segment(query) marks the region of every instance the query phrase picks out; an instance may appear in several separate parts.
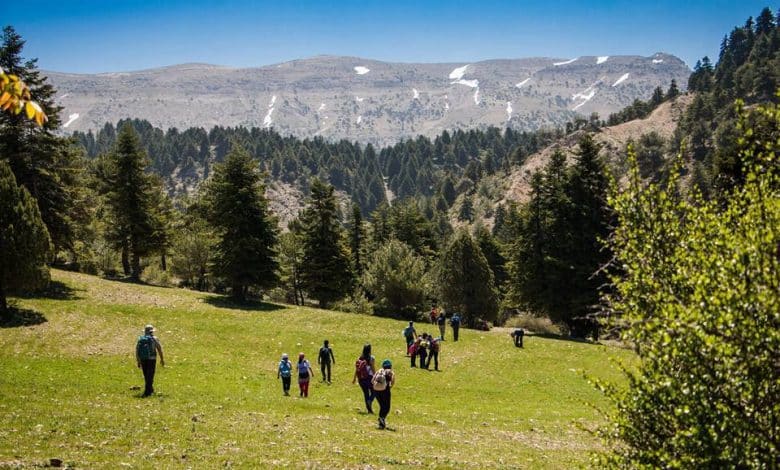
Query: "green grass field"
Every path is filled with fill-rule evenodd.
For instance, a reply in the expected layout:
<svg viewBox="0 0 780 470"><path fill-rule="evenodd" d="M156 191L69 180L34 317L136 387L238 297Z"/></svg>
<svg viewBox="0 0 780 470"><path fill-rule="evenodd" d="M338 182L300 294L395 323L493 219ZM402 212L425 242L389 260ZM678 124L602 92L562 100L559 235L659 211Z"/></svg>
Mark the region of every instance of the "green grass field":
<svg viewBox="0 0 780 470"><path fill-rule="evenodd" d="M588 405L607 406L600 394L582 377L582 373L619 382L621 377L611 359L631 361L631 354L621 348L530 336L522 350L514 347L506 330L484 332L461 330L460 342L452 342L450 329L441 353L441 373L410 368L403 350L402 321L270 304L248 309L234 308L221 297L184 290L141 286L53 270L56 292L48 297L15 299L19 307L41 313L38 324L0 328L0 467L38 465L54 457L79 468L214 468L218 467L369 468L431 467L440 468L570 468L587 464L590 452L599 449L599 441L583 429L600 425L599 413ZM397 377L388 430L378 431L374 416L364 414L361 390L351 382L355 360L365 342L371 342L377 359L391 358ZM298 399L295 380L291 397L284 397L275 371L281 352L305 352L314 363L323 339L329 339L336 355L333 385L312 382L309 399ZM146 323L153 323L164 348L167 367L158 369L155 386L158 395L145 399L139 397L143 379L134 362L134 344ZM419 323L418 332L435 329Z"/></svg>

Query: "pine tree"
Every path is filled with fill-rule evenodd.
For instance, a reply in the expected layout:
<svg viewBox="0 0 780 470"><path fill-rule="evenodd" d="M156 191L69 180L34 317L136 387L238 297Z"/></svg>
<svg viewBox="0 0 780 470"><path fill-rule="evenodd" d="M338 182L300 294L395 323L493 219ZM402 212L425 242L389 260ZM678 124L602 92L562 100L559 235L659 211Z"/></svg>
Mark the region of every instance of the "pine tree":
<svg viewBox="0 0 780 470"><path fill-rule="evenodd" d="M353 204L349 224L350 250L352 271L358 279L363 273L364 262L365 238L366 238L365 229L360 208L357 204Z"/></svg>
<svg viewBox="0 0 780 470"><path fill-rule="evenodd" d="M56 250L73 248L74 236L74 218L78 218L76 203L80 174L83 167L80 153L72 147L70 141L55 134L60 126L59 113L62 108L55 105L54 98L56 92L37 68L36 59L24 60L21 54L25 43L12 27L8 26L3 29L2 42L0 49L0 67L6 73L16 75L28 85L34 98L48 117L48 121L41 126L26 118L24 114L0 113L0 159L8 162L20 186L24 186L37 201L43 221L46 225Z"/></svg>
<svg viewBox="0 0 780 470"><path fill-rule="evenodd" d="M473 326L479 318L491 321L496 321L498 312L498 297L494 284L493 274L487 261L479 246L466 231L461 230L443 251L438 268L438 286L441 299L448 311L458 312L465 323Z"/></svg>
<svg viewBox="0 0 780 470"><path fill-rule="evenodd" d="M207 183L205 193L208 221L214 229L217 241L213 258L214 274L224 279L231 288L231 296L238 301L245 300L250 286L265 290L275 287L279 280L276 252L278 231L276 218L271 215L257 164L241 146L235 144L222 163L214 166L212 180Z"/></svg>
<svg viewBox="0 0 780 470"><path fill-rule="evenodd" d="M7 320L10 314L6 299L8 292L15 290L28 290L37 288L49 281L49 271L46 263L51 253L51 244L48 232L42 221L36 202L24 187L18 186L9 165L5 161L0 161L0 319Z"/></svg>
<svg viewBox="0 0 780 470"><path fill-rule="evenodd" d="M122 251L123 267L132 280L139 281L141 272L141 258L160 248L160 228L159 221L155 216L158 209L155 205L159 198L160 187L154 183L158 181L144 171L150 164L147 156L141 149L138 136L132 127L128 122L121 130L113 153L109 156L107 172L104 176L103 186L109 211L110 222L106 237L115 248Z"/></svg>
<svg viewBox="0 0 780 470"><path fill-rule="evenodd" d="M404 243L392 238L373 253L362 280L364 287L373 297L378 313L393 316L415 319L417 314L424 306L426 297L429 293L428 278L425 261L410 247Z"/></svg>
<svg viewBox="0 0 780 470"><path fill-rule="evenodd" d="M333 186L326 185L318 179L314 179L311 184L311 192L308 205L301 216L303 245L303 259L301 265L301 281L309 296L317 300L322 308L326 308L328 304L345 296L351 289L352 274L349 265L349 259L342 238L342 231Z"/></svg>

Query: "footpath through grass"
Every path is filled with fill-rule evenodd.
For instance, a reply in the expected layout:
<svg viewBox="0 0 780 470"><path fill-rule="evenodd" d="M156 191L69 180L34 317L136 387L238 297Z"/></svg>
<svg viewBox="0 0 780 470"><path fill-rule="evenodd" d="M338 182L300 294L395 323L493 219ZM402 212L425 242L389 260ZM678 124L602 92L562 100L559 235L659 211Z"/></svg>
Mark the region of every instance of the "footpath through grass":
<svg viewBox="0 0 780 470"><path fill-rule="evenodd" d="M219 466L318 468L380 468L422 466L449 468L569 468L587 463L589 451L599 449L599 442L580 427L593 428L601 422L597 412L585 403L605 404L603 398L582 378L581 372L618 381L621 376L608 358L630 360L630 353L614 347L528 336L523 350L514 347L506 331L480 332L462 329L460 341L454 344L449 327L440 357L440 372L411 369L403 350L402 321L264 303L248 309L234 308L221 297L184 290L141 286L53 270L57 293L43 298L18 299L18 306L42 314L43 319L30 315L32 325L0 328L0 466L32 466L56 458L80 468L215 468ZM371 342L377 360L391 358L397 377L387 431L377 430L375 417L364 413L361 390L351 382L355 360L365 342ZM284 397L275 371L282 351L294 358L302 350L314 364L323 339L329 339L336 357L333 385L312 382L309 399L299 399L294 379L291 397ZM134 344L146 323L153 323L164 348L167 367L158 369L155 385L157 396L141 399L142 376L134 361ZM418 324L418 332L435 330L432 325Z"/></svg>

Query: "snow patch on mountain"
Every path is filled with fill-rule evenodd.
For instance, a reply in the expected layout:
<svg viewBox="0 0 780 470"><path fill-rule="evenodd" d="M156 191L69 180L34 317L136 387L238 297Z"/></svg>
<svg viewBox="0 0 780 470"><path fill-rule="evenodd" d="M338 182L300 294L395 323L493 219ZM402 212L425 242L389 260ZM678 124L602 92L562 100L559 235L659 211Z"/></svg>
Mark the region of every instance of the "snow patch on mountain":
<svg viewBox="0 0 780 470"><path fill-rule="evenodd" d="M362 66L355 66L354 68L355 72L359 75L364 75L366 74L371 70L366 67Z"/></svg>
<svg viewBox="0 0 780 470"><path fill-rule="evenodd" d="M654 64L659 64L664 62L663 59L653 59L652 62Z"/></svg>
<svg viewBox="0 0 780 470"><path fill-rule="evenodd" d="M321 103L317 111L320 112L324 110L326 106L325 103Z"/></svg>
<svg viewBox="0 0 780 470"><path fill-rule="evenodd" d="M601 64L607 61L609 57L610 56L599 56L597 59L597 64Z"/></svg>
<svg viewBox="0 0 780 470"><path fill-rule="evenodd" d="M572 63L577 60L579 59L577 58L573 58L575 59L572 59L565 61L553 63L554 66L559 66L566 65Z"/></svg>
<svg viewBox="0 0 780 470"><path fill-rule="evenodd" d="M626 73L619 78L613 83L612 87L615 87L623 82L629 78L630 73Z"/></svg>
<svg viewBox="0 0 780 470"><path fill-rule="evenodd" d="M470 64L467 64L467 65L460 67L454 69L449 75L449 79L454 80L458 80L462 79L466 71Z"/></svg>
<svg viewBox="0 0 780 470"><path fill-rule="evenodd" d="M418 100L419 98L419 93L417 89L415 88L412 89L413 93L413 98L414 100Z"/></svg>
<svg viewBox="0 0 780 470"><path fill-rule="evenodd" d="M365 99L358 96L355 96L355 100L358 102L363 102L364 100Z"/></svg>
<svg viewBox="0 0 780 470"><path fill-rule="evenodd" d="M520 88L530 81L531 77L529 77L524 80L516 84L515 83L515 87Z"/></svg>
<svg viewBox="0 0 780 470"><path fill-rule="evenodd" d="M276 95L273 95L268 107L269 108L263 120L263 125L266 129L267 128L271 127L273 121L272 120L272 114L274 110L274 105L276 101Z"/></svg>
<svg viewBox="0 0 780 470"><path fill-rule="evenodd" d="M506 111L507 113L507 121L510 121L512 117L513 110L511 101L507 101Z"/></svg>
<svg viewBox="0 0 780 470"><path fill-rule="evenodd" d="M575 93L572 97L573 100L583 100L571 109L575 111L589 101L595 96L596 92L596 86L601 82L599 81L589 87L585 90L579 93Z"/></svg>
<svg viewBox="0 0 780 470"><path fill-rule="evenodd" d="M480 104L479 95L479 90L478 86L475 90L473 97L475 104L478 105Z"/></svg>
<svg viewBox="0 0 780 470"><path fill-rule="evenodd" d="M79 113L72 113L74 114L70 114L69 117L68 121L64 124L63 123L63 128L66 128L77 119L80 117Z"/></svg>
<svg viewBox="0 0 780 470"><path fill-rule="evenodd" d="M464 79L461 79L451 82L451 84L459 84L467 86L473 88L477 88L479 85L479 81L476 79L468 80Z"/></svg>
<svg viewBox="0 0 780 470"><path fill-rule="evenodd" d="M356 120L356 124L361 124L362 120L362 115L359 115Z"/></svg>

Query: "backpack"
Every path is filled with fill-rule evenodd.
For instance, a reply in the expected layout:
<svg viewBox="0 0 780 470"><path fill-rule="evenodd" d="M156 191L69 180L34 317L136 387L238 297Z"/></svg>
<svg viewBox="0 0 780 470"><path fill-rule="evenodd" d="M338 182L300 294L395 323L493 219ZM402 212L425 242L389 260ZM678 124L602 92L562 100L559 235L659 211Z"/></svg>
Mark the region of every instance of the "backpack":
<svg viewBox="0 0 780 470"><path fill-rule="evenodd" d="M432 339L430 343L430 347L431 351L436 352L438 352L440 347L440 345L439 340L435 339Z"/></svg>
<svg viewBox="0 0 780 470"><path fill-rule="evenodd" d="M320 360L322 363L329 364L330 362L330 348L328 347L323 347L320 349L319 356Z"/></svg>
<svg viewBox="0 0 780 470"><path fill-rule="evenodd" d="M450 319L450 322L453 327L458 327L460 324L460 318L457 314Z"/></svg>
<svg viewBox="0 0 780 470"><path fill-rule="evenodd" d="M303 361L298 363L298 367L299 377L303 378L309 376L310 367L308 362L309 361L305 360Z"/></svg>
<svg viewBox="0 0 780 470"><path fill-rule="evenodd" d="M373 389L376 391L383 391L387 389L387 381L386 372L384 368L374 375L372 382Z"/></svg>
<svg viewBox="0 0 780 470"><path fill-rule="evenodd" d="M139 337L136 348L137 357L143 361L149 360L156 359L156 354L155 341L153 337L148 335L144 335Z"/></svg>
<svg viewBox="0 0 780 470"><path fill-rule="evenodd" d="M283 377L289 377L291 376L292 364L290 361L281 361L279 367L280 375Z"/></svg>
<svg viewBox="0 0 780 470"><path fill-rule="evenodd" d="M363 380L368 379L371 375L370 370L370 366L369 362L365 359L361 357L356 361L355 366L356 372L358 379Z"/></svg>
<svg viewBox="0 0 780 470"><path fill-rule="evenodd" d="M412 334L413 328L411 327L406 327L403 331L403 333L404 337L409 338L413 336L413 332Z"/></svg>

